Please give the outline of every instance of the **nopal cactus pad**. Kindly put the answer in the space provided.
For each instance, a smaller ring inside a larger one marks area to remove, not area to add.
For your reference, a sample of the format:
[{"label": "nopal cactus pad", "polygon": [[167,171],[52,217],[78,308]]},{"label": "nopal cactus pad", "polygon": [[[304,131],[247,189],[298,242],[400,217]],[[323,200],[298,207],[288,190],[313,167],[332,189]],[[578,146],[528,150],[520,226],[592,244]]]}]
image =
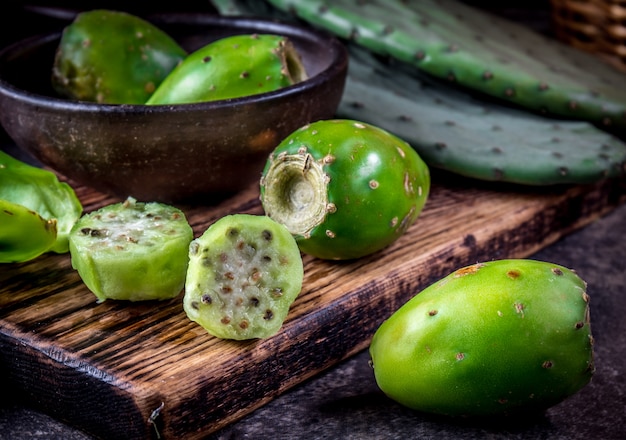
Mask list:
[{"label": "nopal cactus pad", "polygon": [[428,287],[408,301],[377,329],[370,346],[375,378],[382,391],[401,404],[421,411],[457,416],[479,416],[540,411],[558,403],[586,386],[594,373],[593,346],[589,315],[589,296],[586,292],[586,283],[572,270],[549,262],[511,259],[491,261],[461,268]]},{"label": "nopal cactus pad", "polygon": [[352,45],[349,76],[343,98],[337,113],[342,117],[357,119],[381,126],[408,141],[430,167],[443,169],[465,176],[488,181],[497,181],[528,185],[579,184],[590,183],[624,174],[626,162],[626,144],[618,138],[583,121],[554,120],[487,100],[478,100],[469,94],[446,85],[399,63],[381,59],[362,49]]},{"label": "nopal cactus pad", "polygon": [[438,78],[541,113],[589,121],[622,132],[626,129],[626,92],[623,73],[594,57],[537,33],[521,25],[486,13],[458,1],[440,0],[425,0],[409,2],[400,0],[267,0],[270,4],[284,12],[290,12],[309,23],[326,29],[343,38],[350,39],[377,54],[394,57]]},{"label": "nopal cactus pad", "polygon": [[[588,183],[623,174],[626,161],[626,143],[585,121],[552,119],[490,99],[484,99],[458,87],[451,87],[447,80],[439,80],[407,63],[388,57],[381,57],[354,43],[350,43],[350,66],[343,98],[337,113],[342,118],[360,120],[383,128],[408,141],[430,167],[442,169],[477,179],[531,185],[572,184]],[[214,0],[213,4],[224,14],[233,15],[250,14],[288,19],[289,13],[272,7],[269,3],[238,0]]]}]

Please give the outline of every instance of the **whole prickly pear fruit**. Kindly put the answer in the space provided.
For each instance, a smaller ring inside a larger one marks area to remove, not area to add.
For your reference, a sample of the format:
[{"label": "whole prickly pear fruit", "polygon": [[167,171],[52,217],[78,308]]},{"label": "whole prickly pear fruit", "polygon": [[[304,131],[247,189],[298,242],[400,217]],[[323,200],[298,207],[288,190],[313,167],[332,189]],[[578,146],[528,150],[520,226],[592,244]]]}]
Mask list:
[{"label": "whole prickly pear fruit", "polygon": [[59,94],[73,99],[114,104],[143,104],[175,66],[188,54],[168,35],[152,24],[138,17],[124,12],[98,9],[80,13],[64,30],[55,57],[52,74],[52,85]]},{"label": "whole prickly pear fruit", "polygon": [[223,38],[202,47],[191,54],[169,74],[147,102],[148,105],[190,103],[233,98],[273,91],[304,80],[307,76],[299,54],[289,39],[283,36],[266,34],[245,34]]},{"label": "whole prickly pear fruit", "polygon": [[399,237],[415,222],[427,200],[430,188],[430,176],[428,168],[413,148],[399,138],[375,126],[352,120],[337,119],[319,121],[302,127],[283,140],[270,155],[261,178],[261,201],[267,215],[285,226],[295,236],[301,251],[319,258],[340,260],[359,258],[384,248]]},{"label": "whole prickly pear fruit", "polygon": [[578,391],[589,382],[594,371],[593,354],[586,283],[572,271],[559,265],[539,261],[510,259],[476,264],[458,270],[425,289],[406,303],[378,328],[372,340],[370,350],[376,380],[380,388],[391,398],[408,407],[427,412],[458,416],[486,415],[540,411],[559,402]]}]

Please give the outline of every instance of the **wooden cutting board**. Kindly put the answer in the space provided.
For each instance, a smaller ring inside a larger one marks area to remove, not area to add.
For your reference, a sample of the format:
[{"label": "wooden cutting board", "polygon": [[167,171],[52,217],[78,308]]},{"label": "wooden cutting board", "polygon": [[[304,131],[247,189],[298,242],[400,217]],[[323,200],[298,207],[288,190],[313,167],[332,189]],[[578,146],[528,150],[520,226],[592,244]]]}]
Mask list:
[{"label": "wooden cutting board", "polygon": [[[372,256],[350,262],[326,262],[305,256],[305,285],[280,333],[266,340],[242,342],[218,340],[186,318],[181,305],[182,296],[168,302],[131,304],[110,301],[98,304],[71,267],[69,255],[45,255],[29,263],[0,266],[0,375],[34,406],[69,424],[106,439],[157,438],[157,432],[164,439],[195,439],[224,427],[297,384],[349,356],[368,347],[371,336],[383,320],[422,288],[464,265],[492,259],[524,257],[598,218],[626,200],[626,179],[585,186],[531,189],[476,182],[448,175],[434,175],[431,195],[419,220],[392,246]],[[198,236],[218,217],[234,212],[262,213],[256,187],[252,188],[214,207],[182,207]],[[83,187],[74,186],[87,211],[118,200]]]}]

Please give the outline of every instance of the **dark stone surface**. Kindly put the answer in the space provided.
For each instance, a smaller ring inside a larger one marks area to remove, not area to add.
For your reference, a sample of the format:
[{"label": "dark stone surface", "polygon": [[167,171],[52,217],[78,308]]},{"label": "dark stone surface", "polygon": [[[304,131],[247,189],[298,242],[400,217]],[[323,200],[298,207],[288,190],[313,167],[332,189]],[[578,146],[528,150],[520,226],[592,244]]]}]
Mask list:
[{"label": "dark stone surface", "polygon": [[[591,383],[571,397],[539,416],[523,419],[494,419],[477,422],[452,420],[420,413],[404,408],[385,397],[378,389],[368,362],[368,353],[364,351],[293,389],[239,421],[209,436],[207,440],[246,439],[405,439],[487,439],[616,440],[625,438],[626,428],[626,310],[625,276],[626,266],[626,205],[622,205],[610,214],[535,254],[531,258],[557,263],[574,269],[587,281],[590,298],[592,328],[595,340],[596,373]],[[47,439],[87,440],[92,438],[29,408],[28,403],[13,405],[9,399],[4,399],[0,409],[0,439],[22,440]]]}]

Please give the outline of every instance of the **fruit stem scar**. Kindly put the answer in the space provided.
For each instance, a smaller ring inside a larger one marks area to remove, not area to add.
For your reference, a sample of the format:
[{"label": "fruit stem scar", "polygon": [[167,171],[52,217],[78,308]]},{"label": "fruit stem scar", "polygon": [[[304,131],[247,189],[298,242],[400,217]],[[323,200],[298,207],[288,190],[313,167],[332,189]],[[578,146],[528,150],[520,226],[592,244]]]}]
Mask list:
[{"label": "fruit stem scar", "polygon": [[328,199],[327,190],[329,181],[323,170],[323,160],[318,162],[311,154],[306,151],[306,147],[301,147],[296,154],[279,154],[276,159],[270,158],[270,163],[264,178],[264,208],[268,216],[279,223],[283,224],[293,235],[307,236],[308,232],[324,221],[327,213],[334,212],[332,206]]}]

